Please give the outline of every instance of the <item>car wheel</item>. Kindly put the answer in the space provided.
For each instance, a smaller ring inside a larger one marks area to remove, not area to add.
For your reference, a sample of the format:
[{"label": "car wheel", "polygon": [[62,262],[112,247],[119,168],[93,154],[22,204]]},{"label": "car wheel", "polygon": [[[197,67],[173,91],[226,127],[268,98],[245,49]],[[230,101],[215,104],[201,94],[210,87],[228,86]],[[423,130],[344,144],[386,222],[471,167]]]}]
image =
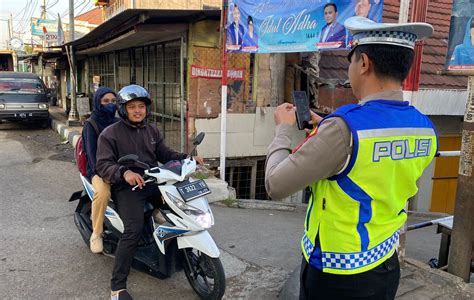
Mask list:
[{"label": "car wheel", "polygon": [[48,128],[50,123],[50,120],[49,119],[45,119],[47,120],[40,121],[40,127],[44,129]]}]

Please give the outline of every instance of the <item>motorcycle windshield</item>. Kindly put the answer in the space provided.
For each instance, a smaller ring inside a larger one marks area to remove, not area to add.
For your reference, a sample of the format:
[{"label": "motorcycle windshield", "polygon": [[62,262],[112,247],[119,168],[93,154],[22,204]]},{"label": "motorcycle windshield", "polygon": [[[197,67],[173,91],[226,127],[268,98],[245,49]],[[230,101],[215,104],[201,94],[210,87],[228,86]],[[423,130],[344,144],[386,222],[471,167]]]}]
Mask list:
[{"label": "motorcycle windshield", "polygon": [[168,162],[161,167],[163,169],[169,170],[170,171],[177,175],[181,176],[182,169],[182,165],[181,161],[175,160]]}]

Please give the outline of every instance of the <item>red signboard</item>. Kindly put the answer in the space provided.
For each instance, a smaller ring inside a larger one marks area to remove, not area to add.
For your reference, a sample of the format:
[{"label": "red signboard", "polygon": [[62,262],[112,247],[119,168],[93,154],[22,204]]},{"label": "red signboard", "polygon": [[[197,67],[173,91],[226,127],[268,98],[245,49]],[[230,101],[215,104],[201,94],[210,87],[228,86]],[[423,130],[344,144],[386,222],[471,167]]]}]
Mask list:
[{"label": "red signboard", "polygon": [[[191,78],[196,78],[201,77],[199,78],[217,79],[221,79],[222,77],[222,70],[218,69],[203,67],[195,65],[191,65]],[[230,80],[244,80],[244,68],[238,68],[236,69],[228,69],[227,72],[227,78]]]}]

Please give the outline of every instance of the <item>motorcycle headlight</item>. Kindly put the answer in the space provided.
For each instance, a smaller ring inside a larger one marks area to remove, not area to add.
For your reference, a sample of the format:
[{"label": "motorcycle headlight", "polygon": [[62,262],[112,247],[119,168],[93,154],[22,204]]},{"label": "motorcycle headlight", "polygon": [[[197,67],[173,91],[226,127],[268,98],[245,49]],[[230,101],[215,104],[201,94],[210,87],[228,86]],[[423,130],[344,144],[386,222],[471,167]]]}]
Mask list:
[{"label": "motorcycle headlight", "polygon": [[193,206],[189,205],[182,200],[169,193],[166,194],[173,203],[175,205],[187,215],[191,217],[202,227],[206,229],[211,228],[214,224],[213,219],[210,212],[211,211],[205,212],[200,209]]},{"label": "motorcycle headlight", "polygon": [[207,212],[194,217],[196,221],[196,222],[202,226],[202,227],[207,229],[213,226],[214,224],[213,219],[210,212]]},{"label": "motorcycle headlight", "polygon": [[48,109],[48,104],[44,103],[39,103],[41,104],[38,104],[39,109]]}]

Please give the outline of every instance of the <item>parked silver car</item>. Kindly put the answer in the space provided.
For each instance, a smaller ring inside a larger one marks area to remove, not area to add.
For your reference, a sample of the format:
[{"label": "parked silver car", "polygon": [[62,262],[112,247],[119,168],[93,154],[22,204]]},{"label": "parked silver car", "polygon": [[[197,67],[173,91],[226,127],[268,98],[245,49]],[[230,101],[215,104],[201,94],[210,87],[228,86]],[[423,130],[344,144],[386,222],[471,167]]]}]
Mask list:
[{"label": "parked silver car", "polygon": [[15,72],[0,72],[0,124],[3,120],[12,121],[30,121],[39,122],[42,127],[47,127],[49,123],[49,109],[47,89],[42,80],[36,75],[31,73]]}]

